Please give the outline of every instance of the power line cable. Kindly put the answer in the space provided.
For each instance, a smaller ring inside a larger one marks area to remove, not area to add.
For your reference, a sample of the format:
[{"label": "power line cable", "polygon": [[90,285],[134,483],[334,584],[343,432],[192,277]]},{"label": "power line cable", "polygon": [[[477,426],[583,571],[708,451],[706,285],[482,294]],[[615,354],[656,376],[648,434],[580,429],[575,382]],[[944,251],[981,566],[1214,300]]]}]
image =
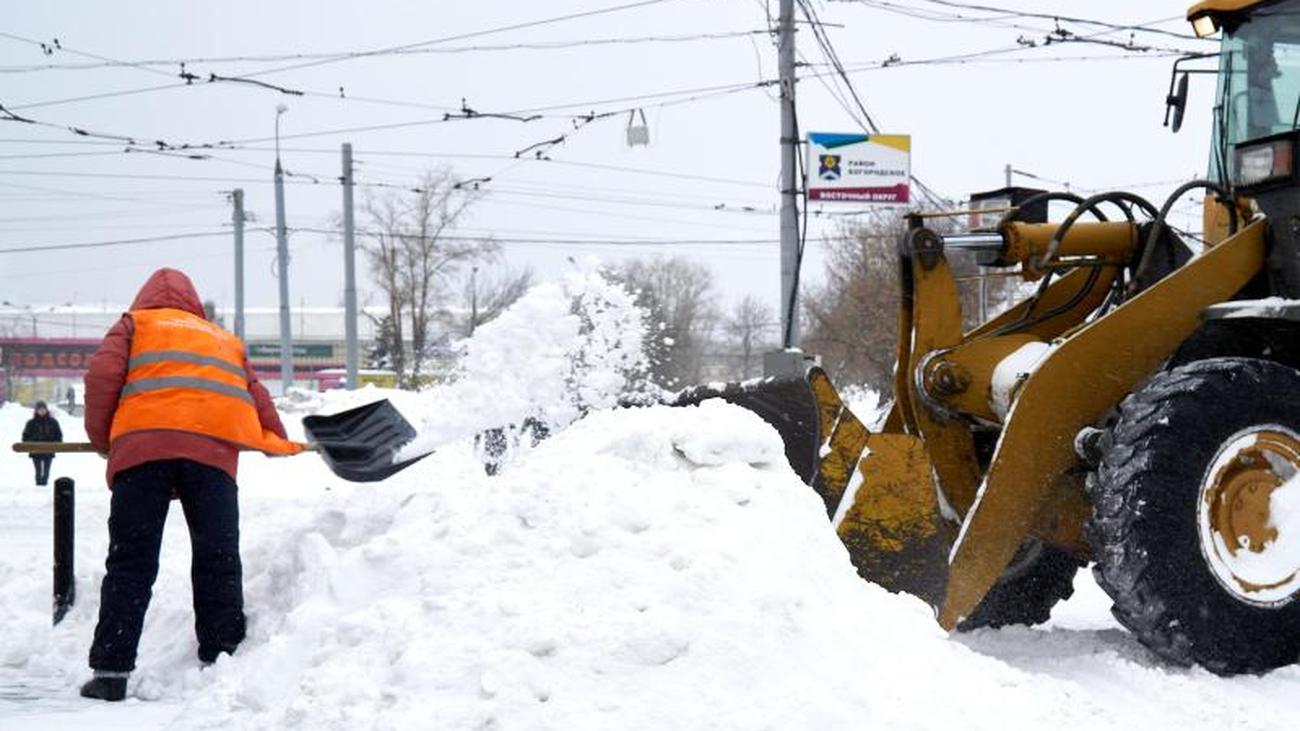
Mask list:
[{"label": "power line cable", "polygon": [[46,43],[7,32],[0,31],[0,37],[37,46],[47,55],[53,55],[56,51],[68,53],[102,62],[107,62],[140,70],[146,72],[166,76],[172,76],[167,72],[150,68],[136,62],[128,62],[75,49],[62,44],[58,38],[54,38],[50,43]]},{"label": "power line cable", "polygon": [[0,248],[0,254],[53,251],[110,247],[144,244],[191,239],[231,236],[229,231],[214,231],[210,232],[196,232],[148,237],[102,241],[55,244],[45,244]]},{"label": "power line cable", "polygon": [[1059,14],[1035,12],[946,0],[920,0],[931,4],[954,8],[1004,14],[1022,18],[1033,18],[1084,24],[1105,28],[1111,31],[1134,31],[1160,35],[1187,40],[1201,41],[1205,40],[1193,34],[1184,33],[1149,27],[1158,24],[1177,19],[1182,16],[1174,16],[1140,24],[1122,24]]},{"label": "power line cable", "polygon": [[[499,195],[566,200],[577,200],[600,204],[682,209],[720,213],[756,215],[766,215],[770,213],[761,206],[748,205],[706,204],[692,205],[676,201],[667,201],[588,195],[573,195],[502,189],[493,191]],[[271,179],[169,174],[143,174],[32,170],[0,170],[0,175],[42,177],[63,177],[123,180],[165,180],[253,185],[269,185],[274,183]],[[356,186],[364,188],[378,188],[422,192],[420,185],[381,181],[357,181]],[[324,177],[306,176],[308,180],[297,180],[291,178],[285,182],[305,185],[320,185]]]},{"label": "power line cable", "polygon": [[640,216],[633,214],[582,208],[508,200],[493,200],[492,204],[496,206],[515,207],[566,213],[575,213],[583,215],[668,225],[729,230],[733,232],[746,232],[761,233],[766,230],[747,227],[738,227],[732,224],[712,223],[693,220],[666,218],[659,216]]},{"label": "power line cable", "polygon": [[173,83],[136,88],[65,98],[41,101],[10,107],[14,111],[21,111],[87,101],[121,97],[172,89],[182,88],[188,85],[183,82]]},{"label": "power line cable", "polygon": [[[826,59],[831,63],[837,75],[843,82],[862,117],[861,122],[865,130],[873,134],[880,134],[880,128],[872,117],[853,85],[816,11],[808,0],[796,0],[813,30],[814,37]],[[938,195],[915,175],[910,173],[909,178],[916,186],[923,196],[930,200],[931,205],[941,208],[949,206],[950,202]]]},{"label": "power line cable", "polygon": [[[571,160],[546,159],[542,161],[551,165],[575,167],[628,174],[759,188],[770,188],[769,184],[748,180],[683,172]],[[510,155],[486,153],[442,152],[422,150],[401,150],[365,149],[366,156],[445,159],[488,160],[516,160]],[[51,144],[82,146],[120,146],[120,143],[95,140],[48,140],[0,139],[0,143]],[[319,148],[282,146],[281,151],[285,153],[326,155],[335,158],[339,153],[338,148]],[[274,151],[274,147],[264,147],[253,145],[233,144],[219,149],[224,153],[261,153]],[[124,154],[124,150],[119,149],[97,154],[112,155]]]},{"label": "power line cable", "polygon": [[496,34],[560,23],[635,9],[672,1],[673,0],[642,0],[636,2],[508,25],[476,31],[447,36],[406,44],[365,51],[341,53],[334,56],[263,70],[250,74],[245,74],[243,78],[249,78],[288,71],[385,54]]},{"label": "power line cable", "polygon": [[[444,241],[478,242],[486,240],[501,244],[589,245],[612,246],[710,246],[714,245],[731,246],[769,245],[778,243],[778,239],[766,238],[709,239],[705,238],[661,238],[625,239],[614,241],[607,241],[572,238],[526,237],[493,237],[453,235],[440,235],[435,238]],[[366,236],[396,236],[419,237],[420,232],[389,231],[359,228],[355,233]],[[291,231],[334,235],[341,235],[341,229],[309,227],[290,228]]]},{"label": "power line cable", "polygon": [[[151,204],[156,204],[160,201],[121,195],[96,193],[21,184],[6,181],[0,183],[0,187],[13,188],[23,190],[64,195],[74,197],[101,200],[113,202],[131,202]],[[176,203],[175,206],[190,207],[194,204]]]},{"label": "power line cable", "polygon": [[861,113],[866,124],[866,128],[873,133],[879,133],[879,127],[873,119],[860,98],[848,77],[840,60],[829,38],[826,34],[822,23],[811,3],[806,0],[797,0],[798,4],[808,20],[816,41],[824,54],[842,80],[857,108]]},{"label": "power line cable", "polygon": [[[651,36],[633,36],[487,45],[420,48],[369,53],[373,56],[428,54],[443,55],[513,51],[542,51],[622,45],[671,44],[746,38],[766,34],[765,29],[722,32]],[[272,63],[284,61],[303,61],[339,58],[353,52],[336,52],[330,52],[204,57],[182,57],[166,59],[147,59],[132,61],[107,61],[103,62],[0,66],[0,74],[6,73],[15,74],[48,71],[70,71],[139,66],[167,66],[240,63]]]}]

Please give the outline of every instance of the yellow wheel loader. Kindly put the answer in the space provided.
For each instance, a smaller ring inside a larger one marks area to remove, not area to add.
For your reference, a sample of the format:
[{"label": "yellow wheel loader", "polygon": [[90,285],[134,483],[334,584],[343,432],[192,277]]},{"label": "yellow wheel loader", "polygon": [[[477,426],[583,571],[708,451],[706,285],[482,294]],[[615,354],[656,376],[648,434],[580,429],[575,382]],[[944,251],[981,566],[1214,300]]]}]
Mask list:
[{"label": "yellow wheel loader", "polygon": [[[1186,103],[1188,64],[1217,62],[1217,86],[1209,177],[1180,186],[1161,207],[1125,191],[1082,198],[1068,193],[1039,193],[1009,208],[993,228],[942,234],[929,215],[912,214],[897,249],[902,292],[893,407],[880,430],[871,431],[844,406],[824,371],[812,366],[800,377],[683,391],[677,404],[721,397],[757,412],[781,432],[791,465],[824,501],[828,518],[863,578],[929,601],[946,630],[1044,622],[1054,603],[1070,594],[1077,569],[1090,563],[1120,622],[1152,651],[1174,663],[1201,665],[1217,673],[1261,672],[1300,660],[1300,303],[1300,0],[1205,0],[1187,16],[1200,36],[1222,33],[1221,51],[1176,61],[1168,101],[1176,132]],[[1014,271],[1036,285],[1033,294],[973,330],[963,331],[962,309],[949,255],[972,251],[982,264]],[[1174,202],[1196,189],[1205,191],[1205,240],[1190,247],[1165,224]],[[1057,223],[1040,213],[1052,201],[1073,204],[1073,212]]]}]

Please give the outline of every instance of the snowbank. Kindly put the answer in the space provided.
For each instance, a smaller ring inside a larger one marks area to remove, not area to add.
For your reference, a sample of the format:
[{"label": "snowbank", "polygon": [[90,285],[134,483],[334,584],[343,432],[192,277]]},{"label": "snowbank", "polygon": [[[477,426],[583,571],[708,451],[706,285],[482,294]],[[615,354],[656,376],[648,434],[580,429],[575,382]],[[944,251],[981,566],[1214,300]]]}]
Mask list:
[{"label": "snowbank", "polygon": [[[1286,668],[1263,678],[1226,678],[1162,666],[1109,619],[1105,596],[1082,574],[1079,593],[1046,628],[984,631],[949,639],[919,600],[888,594],[857,577],[817,498],[786,465],[777,433],[750,412],[716,401],[696,407],[605,410],[641,363],[639,316],[622,291],[582,277],[538,290],[469,343],[461,380],[418,394],[371,389],[281,400],[292,433],[302,413],[335,411],[385,396],[424,430],[436,453],[381,484],[353,485],[339,481],[314,456],[242,459],[240,479],[248,638],[237,653],[201,671],[196,662],[189,591],[188,538],[178,509],[168,519],[161,564],[127,703],[111,705],[76,698],[97,613],[109,507],[100,458],[90,455],[58,457],[53,473],[75,477],[79,485],[76,548],[78,601],[60,627],[50,627],[49,490],[31,487],[31,465],[22,455],[0,453],[0,728],[10,731],[56,727],[207,729],[754,729],[1283,728],[1292,721],[1300,668]],[[487,477],[467,435],[532,416],[561,426],[588,414],[516,459],[499,477]],[[0,408],[0,434],[18,434],[28,411],[8,404]],[[1273,508],[1293,510],[1296,490],[1279,491]],[[69,439],[82,437],[75,419],[62,419]]]},{"label": "snowbank", "polygon": [[[466,728],[543,729],[1112,728],[1143,724],[1221,727],[1240,721],[1245,702],[1261,725],[1285,723],[1298,674],[1289,669],[1264,678],[1219,679],[1199,671],[1166,670],[1103,618],[1098,630],[979,632],[956,643],[939,630],[923,604],[858,580],[815,497],[787,467],[776,433],[748,411],[715,401],[691,408],[658,407],[595,413],[527,453],[502,477],[488,478],[466,450],[444,450],[386,483],[358,487],[339,484],[308,460],[254,460],[243,477],[245,583],[251,634],[238,653],[201,672],[194,657],[185,535],[177,515],[169,522],[163,564],[130,692],[141,700],[110,707],[74,697],[95,619],[106,506],[99,489],[84,491],[77,558],[80,601],[60,628],[48,627],[48,568],[20,550],[0,554],[0,680],[18,677],[43,701],[0,706],[5,728],[43,728],[56,720],[140,728]],[[17,492],[11,458],[4,466],[7,502]],[[13,408],[0,411],[6,429]]]},{"label": "snowbank", "polygon": [[[382,485],[346,491],[323,491],[310,501],[278,500],[271,510],[268,491],[245,487],[244,556],[251,635],[238,654],[201,673],[194,662],[182,535],[170,530],[162,579],[149,615],[133,694],[183,706],[173,727],[344,728],[838,728],[869,718],[899,726],[928,701],[928,684],[988,674],[997,664],[946,640],[921,602],[887,594],[857,579],[816,498],[787,467],[775,432],[749,412],[715,401],[688,409],[655,408],[597,413],[528,453],[504,477],[488,479],[470,462],[435,458]],[[94,618],[94,596],[85,596],[64,625],[51,631],[42,601],[24,613],[20,636],[6,636],[4,664],[75,688]],[[964,679],[974,700],[1019,674],[1002,669],[998,680]],[[1045,725],[1055,714],[1048,698],[1020,710],[1025,720]],[[946,725],[962,724],[966,713],[957,705],[926,712]]]}]

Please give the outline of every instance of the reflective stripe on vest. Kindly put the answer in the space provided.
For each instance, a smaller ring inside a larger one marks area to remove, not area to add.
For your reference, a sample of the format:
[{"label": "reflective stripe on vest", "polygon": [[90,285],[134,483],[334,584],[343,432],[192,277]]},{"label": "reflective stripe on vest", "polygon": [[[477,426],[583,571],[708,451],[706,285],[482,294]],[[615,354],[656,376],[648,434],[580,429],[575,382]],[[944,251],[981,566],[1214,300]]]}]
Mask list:
[{"label": "reflective stripe on vest", "polygon": [[129,383],[124,387],[121,393],[122,397],[138,393],[169,388],[185,388],[210,391],[215,393],[240,399],[251,405],[255,403],[251,395],[245,390],[206,379],[193,377],[175,376],[142,379]]},{"label": "reflective stripe on vest", "polygon": [[205,365],[215,367],[226,371],[242,379],[246,375],[242,367],[217,358],[179,350],[145,352],[129,359],[128,370],[132,370],[146,365],[168,361],[178,361],[198,365]]},{"label": "reflective stripe on vest", "polygon": [[133,432],[151,430],[176,430],[199,434],[270,453],[291,454],[301,451],[302,445],[281,438],[261,426],[244,367],[243,344],[238,338],[211,322],[183,310],[166,308],[130,312],[134,328],[126,378],[113,421],[110,440]]}]

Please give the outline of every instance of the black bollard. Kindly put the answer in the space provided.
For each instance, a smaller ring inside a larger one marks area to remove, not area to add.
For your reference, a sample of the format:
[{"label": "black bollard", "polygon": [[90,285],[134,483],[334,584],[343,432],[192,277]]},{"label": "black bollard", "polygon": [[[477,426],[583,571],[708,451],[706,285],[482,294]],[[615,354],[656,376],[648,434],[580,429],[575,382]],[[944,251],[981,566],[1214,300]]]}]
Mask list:
[{"label": "black bollard", "polygon": [[56,625],[63,619],[75,600],[74,559],[75,493],[75,483],[71,478],[61,477],[54,481],[53,566],[53,623]]}]

